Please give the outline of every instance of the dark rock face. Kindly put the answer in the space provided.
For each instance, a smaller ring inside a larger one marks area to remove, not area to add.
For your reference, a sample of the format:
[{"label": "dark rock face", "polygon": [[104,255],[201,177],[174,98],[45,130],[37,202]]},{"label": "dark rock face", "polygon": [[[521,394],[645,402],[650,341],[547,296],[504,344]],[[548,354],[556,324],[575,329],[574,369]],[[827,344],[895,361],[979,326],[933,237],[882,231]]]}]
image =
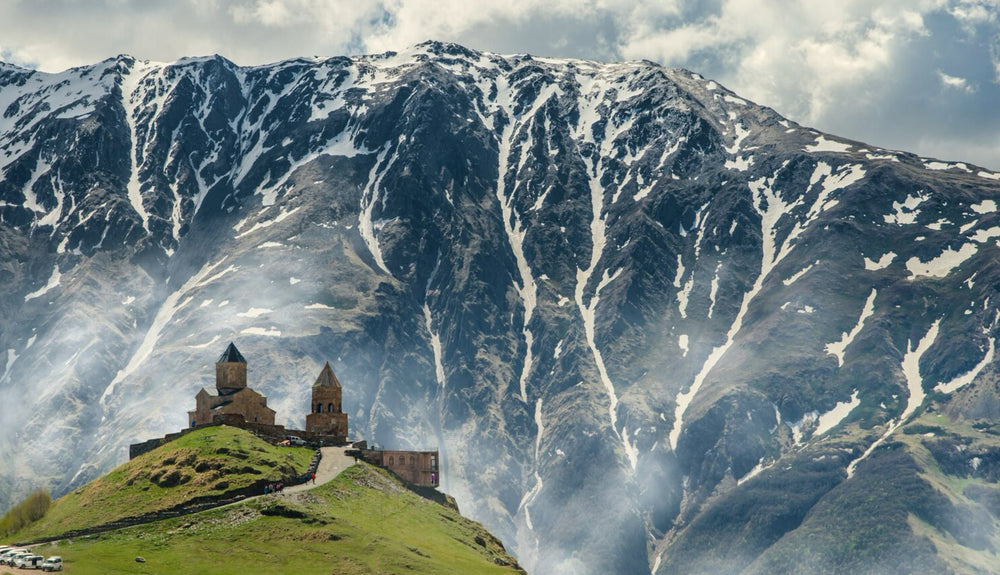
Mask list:
[{"label": "dark rock face", "polygon": [[[891,521],[893,543],[930,568],[979,573],[935,556],[934,532],[974,554],[1000,543],[995,530],[956,528],[955,508],[994,514],[996,432],[983,419],[997,412],[996,365],[1000,174],[870,147],[803,128],[690,72],[644,63],[603,64],[481,54],[453,45],[427,43],[400,54],[286,62],[245,69],[217,57],[157,65],[123,57],[54,75],[0,67],[0,364],[0,508],[41,481],[63,494],[125,458],[127,444],[181,428],[196,391],[212,382],[211,362],[230,339],[247,355],[249,384],[267,394],[281,424],[301,426],[309,408],[309,386],[328,359],[341,379],[353,436],[388,445],[441,448],[444,486],[467,513],[489,525],[533,573],[787,573],[832,562],[834,537],[817,550],[803,543],[818,527],[869,534]],[[861,485],[891,475],[905,490],[876,521],[836,511],[859,500]],[[902,432],[909,418],[929,412],[947,432],[948,443]],[[982,482],[945,498],[946,483],[921,479],[930,472]],[[852,537],[857,557],[877,557],[887,539]]]}]

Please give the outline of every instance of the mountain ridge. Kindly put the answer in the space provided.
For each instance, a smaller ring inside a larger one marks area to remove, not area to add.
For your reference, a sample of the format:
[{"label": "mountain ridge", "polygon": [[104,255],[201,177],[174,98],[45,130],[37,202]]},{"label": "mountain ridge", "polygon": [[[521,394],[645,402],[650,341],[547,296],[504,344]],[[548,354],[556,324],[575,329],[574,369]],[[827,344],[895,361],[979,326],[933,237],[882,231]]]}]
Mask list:
[{"label": "mountain ridge", "polygon": [[[810,469],[808,452],[837,464],[821,468],[822,481],[802,480],[804,500],[819,506],[895,443],[908,418],[957,402],[989,406],[998,311],[993,291],[998,175],[980,168],[883,150],[799,126],[691,72],[637,62],[617,64],[499,56],[432,41],[399,53],[241,68],[216,57],[164,66],[115,59],[70,73],[44,91],[0,86],[0,218],[4,223],[0,348],[9,350],[0,389],[5,404],[51,401],[59,415],[8,414],[4,449],[49,453],[70,435],[74,476],[52,465],[40,473],[59,490],[69,490],[115,460],[119,444],[184,426],[182,408],[206,378],[204,349],[239,335],[251,372],[281,414],[301,413],[315,363],[329,356],[345,382],[344,403],[363,438],[402,445],[439,444],[446,490],[508,542],[531,571],[643,573],[667,569],[696,572],[700,554],[674,552],[673,541],[697,551],[708,538],[698,519],[717,516],[719,499],[755,496],[755,482],[781,481],[782,460]],[[738,539],[717,572],[741,572],[770,548]],[[983,433],[961,427],[952,440],[990,443]],[[9,456],[0,483],[28,476]],[[801,504],[780,534],[792,533],[806,520]],[[94,75],[110,95],[93,101]],[[909,457],[927,448],[906,443]]]}]

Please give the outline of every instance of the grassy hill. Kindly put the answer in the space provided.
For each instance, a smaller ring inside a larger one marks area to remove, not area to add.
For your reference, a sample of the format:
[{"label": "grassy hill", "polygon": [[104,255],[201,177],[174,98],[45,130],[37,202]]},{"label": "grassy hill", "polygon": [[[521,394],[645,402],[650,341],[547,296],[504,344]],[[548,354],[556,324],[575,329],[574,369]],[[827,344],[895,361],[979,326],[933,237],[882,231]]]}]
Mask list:
[{"label": "grassy hill", "polygon": [[[429,501],[407,490],[400,481],[386,471],[359,463],[331,482],[307,492],[287,495],[270,495],[213,510],[38,548],[38,553],[63,555],[68,573],[84,574],[199,573],[209,575],[253,573],[336,574],[346,575],[407,573],[418,574],[507,574],[521,572],[499,542],[484,527],[461,516],[456,509]],[[144,557],[145,563],[135,563],[135,557]]]},{"label": "grassy hill", "polygon": [[17,533],[14,538],[27,541],[89,527],[127,517],[170,508],[199,496],[218,494],[249,486],[259,480],[276,481],[306,472],[314,452],[309,448],[276,447],[241,429],[224,426],[215,426],[194,431],[124,464],[103,477],[56,500],[43,518]]},{"label": "grassy hill", "polygon": [[[37,554],[63,556],[67,573],[84,574],[198,573],[212,575],[253,573],[336,574],[502,574],[523,573],[499,541],[482,526],[461,516],[456,507],[433,502],[409,490],[399,479],[385,470],[362,463],[349,468],[333,481],[304,492],[262,496],[214,509],[95,535],[36,546]],[[139,510],[168,507],[191,497],[216,492],[220,481],[249,483],[286,465],[301,472],[308,464],[311,450],[272,447],[241,430],[223,427],[201,430],[125,464],[108,475],[54,502],[47,516],[12,537],[18,540],[107,522],[116,517],[138,514]],[[159,485],[167,475],[175,472],[190,478],[167,487]],[[221,463],[218,477],[203,462]]]}]

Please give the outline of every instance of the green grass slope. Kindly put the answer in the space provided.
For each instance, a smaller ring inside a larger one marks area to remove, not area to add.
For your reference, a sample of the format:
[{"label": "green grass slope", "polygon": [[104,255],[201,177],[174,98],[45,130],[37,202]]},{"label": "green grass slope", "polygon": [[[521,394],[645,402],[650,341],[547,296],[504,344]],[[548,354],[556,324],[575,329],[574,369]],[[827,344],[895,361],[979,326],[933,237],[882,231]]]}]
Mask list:
[{"label": "green grass slope", "polygon": [[[362,463],[349,468],[333,481],[303,493],[264,496],[225,507],[94,536],[38,547],[39,554],[64,556],[67,572],[76,574],[195,573],[210,575],[255,573],[326,574],[354,575],[369,574],[394,574],[461,575],[523,573],[501,545],[484,527],[461,516],[457,510],[419,497],[388,472]],[[145,563],[135,563],[135,557],[144,557]]]},{"label": "green grass slope", "polygon": [[102,524],[123,518],[171,508],[199,496],[218,494],[249,486],[259,480],[277,481],[283,478],[304,473],[308,467],[314,452],[308,448],[276,447],[241,429],[224,426],[215,426],[194,431],[124,464],[103,477],[56,500],[43,518],[13,535],[11,540],[28,541]]}]

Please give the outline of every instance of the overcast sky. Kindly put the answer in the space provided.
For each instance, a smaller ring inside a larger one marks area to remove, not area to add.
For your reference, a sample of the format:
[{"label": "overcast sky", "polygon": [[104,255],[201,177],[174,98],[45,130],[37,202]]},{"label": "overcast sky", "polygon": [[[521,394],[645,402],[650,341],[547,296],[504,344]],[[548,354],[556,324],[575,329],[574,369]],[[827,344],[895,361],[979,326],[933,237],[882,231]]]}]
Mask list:
[{"label": "overcast sky", "polygon": [[492,2],[465,0],[0,0],[0,60],[48,71],[92,63],[120,53],[157,61],[217,53],[241,65],[261,64],[298,56],[328,56],[397,50],[428,39],[454,41],[479,50],[604,60],[646,59],[694,70],[800,123],[871,144],[949,160],[964,160],[1000,171],[1000,0],[503,0]]}]

